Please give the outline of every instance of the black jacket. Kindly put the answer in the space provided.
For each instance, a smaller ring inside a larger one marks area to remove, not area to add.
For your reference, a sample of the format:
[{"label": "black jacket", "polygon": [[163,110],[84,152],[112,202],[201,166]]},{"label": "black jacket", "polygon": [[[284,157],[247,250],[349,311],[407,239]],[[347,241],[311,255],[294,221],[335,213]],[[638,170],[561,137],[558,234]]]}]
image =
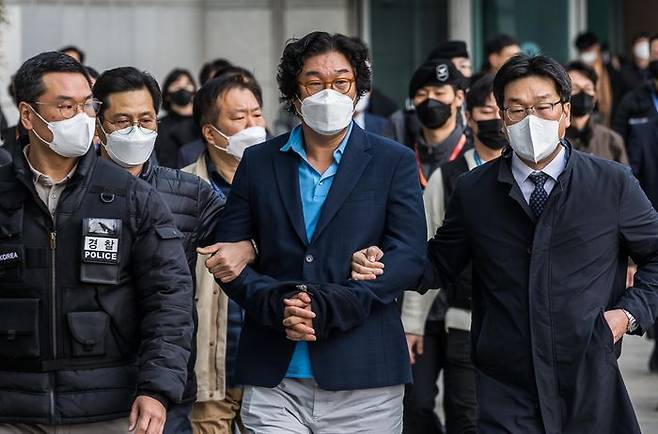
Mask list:
[{"label": "black jacket", "polygon": [[628,140],[631,126],[644,123],[653,118],[658,116],[653,98],[656,93],[656,87],[651,83],[646,83],[640,87],[625,95],[617,107],[612,123],[612,128],[620,134],[626,143],[628,149]]},{"label": "black jacket", "polygon": [[[508,151],[500,158],[477,168],[459,178],[442,227],[428,245],[429,261],[421,287],[426,288],[442,287],[445,281],[454,280],[470,260],[473,266],[472,355],[477,372],[480,433],[499,432],[557,434],[620,434],[640,432],[631,402],[626,391],[615,356],[621,349],[621,343],[614,345],[611,331],[604,318],[604,310],[624,308],[636,318],[640,327],[633,334],[640,334],[652,327],[658,311],[658,216],[628,168],[616,163],[575,151],[565,143],[570,154],[565,170],[559,177],[538,220],[534,216],[512,174],[511,167],[512,153]],[[626,290],[625,281],[629,254],[638,265],[634,286]]]},{"label": "black jacket", "polygon": [[0,405],[0,422],[59,424],[84,423],[128,417],[134,395],[150,395],[166,404],[180,401],[185,386],[193,327],[192,281],[181,243],[182,236],[165,204],[153,188],[112,163],[101,160],[91,150],[79,163],[60,198],[54,220],[36,193],[32,174],[21,152],[0,166]]},{"label": "black jacket", "polygon": [[[472,308],[472,266],[469,264],[460,274],[459,278],[447,285],[445,289],[447,296],[447,306],[452,307],[469,310],[469,312]],[[469,172],[468,163],[463,155],[455,160],[444,164],[441,168],[441,173],[443,182],[444,192],[445,209],[448,209],[449,200],[454,192],[459,177],[465,173]]]},{"label": "black jacket", "polygon": [[160,124],[159,133],[155,145],[155,151],[157,158],[159,164],[166,167],[177,168],[178,151],[184,145],[200,138],[200,131],[191,116],[185,117],[172,112],[160,120]]},{"label": "black jacket", "polygon": [[629,161],[634,173],[638,179],[642,187],[655,208],[658,210],[658,116],[654,116],[650,121],[629,127],[629,138],[627,143],[628,149]]},{"label": "black jacket", "polygon": [[[176,226],[184,235],[183,244],[190,272],[194,281],[197,256],[196,248],[207,246],[214,243],[215,230],[219,215],[225,203],[225,196],[220,197],[207,182],[203,181],[197,176],[177,170],[157,165],[153,158],[144,165],[140,178],[152,185],[160,194],[172,213]],[[188,363],[188,379],[182,402],[192,402],[196,400],[197,385],[194,368],[196,361],[196,339],[193,339],[191,354]],[[195,337],[197,322],[196,308],[194,310]]]}]

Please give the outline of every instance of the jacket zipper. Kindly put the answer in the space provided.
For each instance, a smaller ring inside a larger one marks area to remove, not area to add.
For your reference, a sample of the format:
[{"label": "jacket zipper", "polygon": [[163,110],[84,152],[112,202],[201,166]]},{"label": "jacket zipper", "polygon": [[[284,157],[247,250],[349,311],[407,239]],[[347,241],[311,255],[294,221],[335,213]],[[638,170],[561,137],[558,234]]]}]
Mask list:
[{"label": "jacket zipper", "polygon": [[[57,235],[56,230],[49,233],[49,245],[51,252],[51,313],[52,317],[51,322],[52,344],[52,352],[53,360],[57,360],[57,314],[56,291],[56,253]],[[51,372],[50,377],[51,381],[50,394],[50,412],[51,422],[54,423],[55,415],[54,376]]]}]

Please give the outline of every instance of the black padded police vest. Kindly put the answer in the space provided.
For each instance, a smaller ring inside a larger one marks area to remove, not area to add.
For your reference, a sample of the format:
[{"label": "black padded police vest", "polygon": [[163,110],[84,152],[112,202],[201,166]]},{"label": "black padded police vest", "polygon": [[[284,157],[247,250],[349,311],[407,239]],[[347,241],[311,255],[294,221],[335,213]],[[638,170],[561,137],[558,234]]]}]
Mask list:
[{"label": "black padded police vest", "polygon": [[61,196],[53,222],[45,207],[27,181],[9,180],[4,175],[0,181],[0,369],[40,372],[63,369],[93,368],[126,365],[137,355],[139,338],[135,296],[130,276],[130,254],[135,224],[127,195],[131,174],[113,169],[105,160],[92,161],[88,176],[72,178]]}]

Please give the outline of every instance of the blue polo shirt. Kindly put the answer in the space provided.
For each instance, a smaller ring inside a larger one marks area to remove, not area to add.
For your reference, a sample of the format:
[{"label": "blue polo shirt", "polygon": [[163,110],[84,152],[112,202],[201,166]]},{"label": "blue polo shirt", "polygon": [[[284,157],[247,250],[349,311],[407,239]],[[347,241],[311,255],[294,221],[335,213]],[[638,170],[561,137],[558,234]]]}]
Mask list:
[{"label": "blue polo shirt", "polygon": [[[298,168],[299,184],[303,214],[307,239],[311,240],[320,217],[322,207],[327,197],[344,152],[352,130],[353,123],[350,123],[347,133],[333,155],[334,161],[322,175],[309,163],[303,141],[302,127],[298,126],[293,129],[287,142],[280,150],[284,152],[295,152],[300,157]],[[297,342],[286,374],[287,378],[313,378],[313,373],[311,365],[308,346],[308,342]]]}]

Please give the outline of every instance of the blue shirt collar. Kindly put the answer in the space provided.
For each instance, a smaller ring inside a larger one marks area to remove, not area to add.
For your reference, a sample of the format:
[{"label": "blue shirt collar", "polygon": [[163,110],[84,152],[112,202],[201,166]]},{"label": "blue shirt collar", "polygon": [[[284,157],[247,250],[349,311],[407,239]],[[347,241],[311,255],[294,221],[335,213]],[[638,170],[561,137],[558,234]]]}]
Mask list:
[{"label": "blue shirt collar", "polygon": [[[297,125],[291,132],[288,140],[285,145],[280,148],[280,151],[285,152],[293,151],[299,155],[302,159],[308,163],[307,154],[303,142],[302,125]],[[334,152],[334,159],[339,165],[352,132],[354,122],[352,120],[348,127],[348,131],[336,150]]]}]

